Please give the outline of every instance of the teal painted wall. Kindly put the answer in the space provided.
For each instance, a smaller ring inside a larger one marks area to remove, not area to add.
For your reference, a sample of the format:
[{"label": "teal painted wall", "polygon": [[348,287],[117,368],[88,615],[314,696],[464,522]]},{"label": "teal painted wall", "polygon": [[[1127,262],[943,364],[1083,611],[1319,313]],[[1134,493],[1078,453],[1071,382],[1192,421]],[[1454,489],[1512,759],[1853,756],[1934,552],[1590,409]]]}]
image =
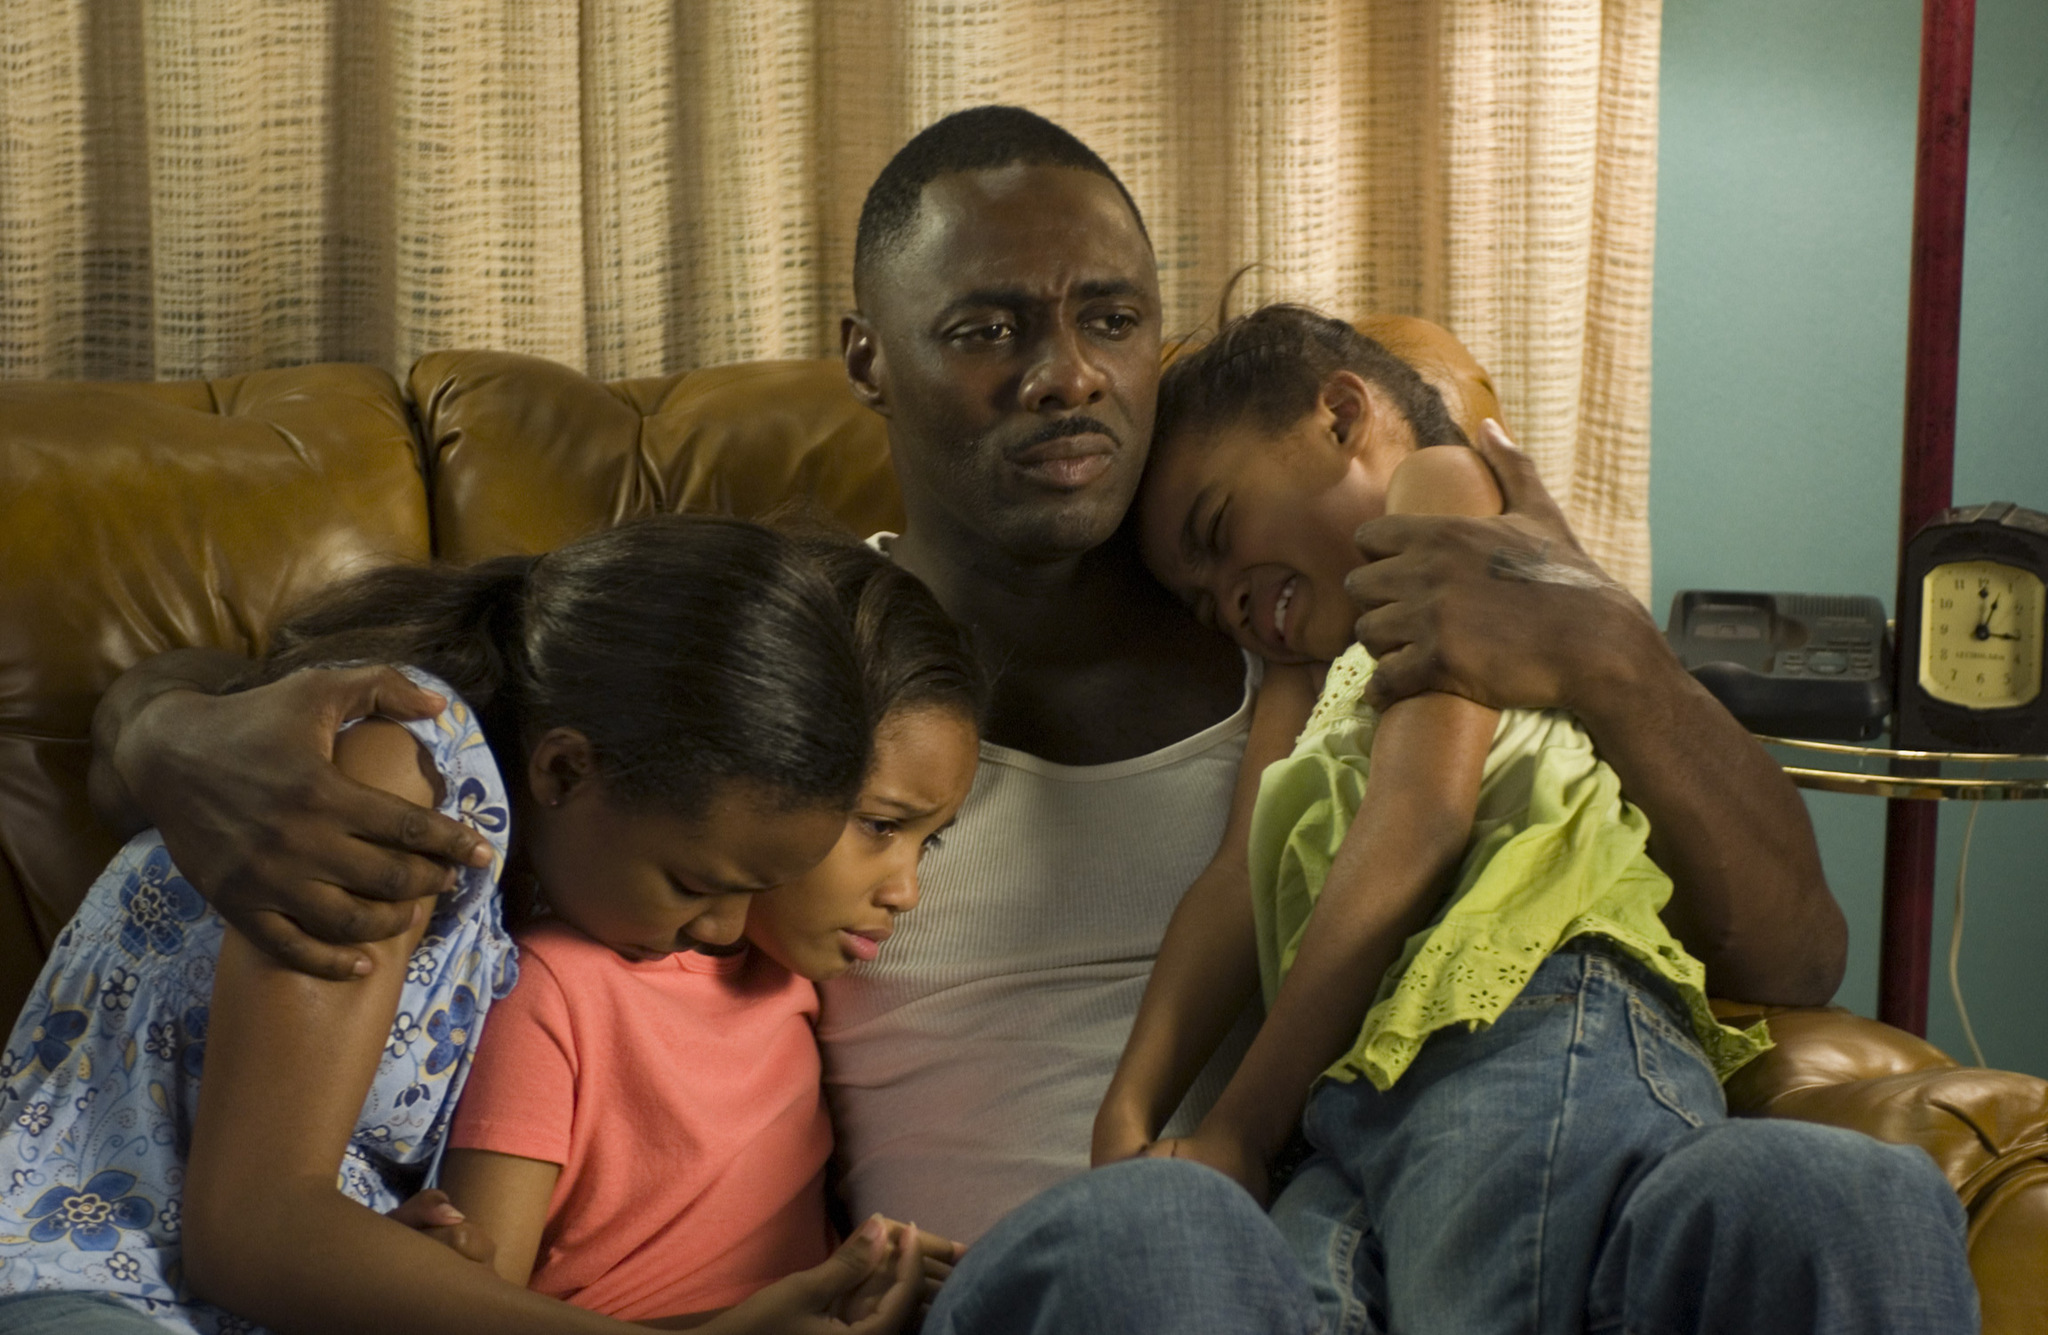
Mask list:
[{"label": "teal painted wall", "polygon": [[[1706,587],[1876,593],[1890,606],[1895,560],[1920,6],[1910,0],[1679,0],[1665,5],[1654,333],[1651,508],[1657,616],[1678,589]],[[2048,414],[2040,409],[2048,348],[2048,5],[2039,0],[1978,0],[1956,502],[2005,499],[2048,511]],[[1961,979],[1989,1063],[2048,1076],[2048,803],[1985,803],[1972,844]],[[1874,1014],[1884,805],[1870,798],[1809,795],[1829,878],[1852,924],[1851,965],[1838,1002]],[[1968,808],[1958,803],[1943,815],[1930,1038],[1966,1062],[1967,1050],[1945,980],[1950,894]]]}]

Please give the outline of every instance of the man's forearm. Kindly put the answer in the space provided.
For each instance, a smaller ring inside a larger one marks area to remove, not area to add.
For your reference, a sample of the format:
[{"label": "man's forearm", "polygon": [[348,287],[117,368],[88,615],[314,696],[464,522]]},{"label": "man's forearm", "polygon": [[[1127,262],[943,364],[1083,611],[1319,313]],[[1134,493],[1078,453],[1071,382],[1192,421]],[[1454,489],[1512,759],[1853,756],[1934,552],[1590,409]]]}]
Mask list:
[{"label": "man's forearm", "polygon": [[1651,855],[1675,882],[1675,893],[1663,916],[1671,930],[1707,967],[1709,987],[1716,995],[1769,1004],[1820,1005],[1830,1001],[1845,971],[1846,923],[1825,882],[1806,807],[1788,777],[1748,732],[1673,657],[1647,619],[1638,628],[1618,628],[1604,679],[1573,701],[1600,754],[1620,775],[1625,794],[1651,819]]},{"label": "man's forearm", "polygon": [[129,669],[110,686],[96,708],[91,727],[93,754],[88,775],[88,796],[99,819],[118,834],[129,836],[153,823],[121,773],[117,760],[123,740],[132,741],[137,719],[148,704],[169,690],[190,690],[216,694],[249,669],[249,660],[222,650],[195,648],[168,651]]}]

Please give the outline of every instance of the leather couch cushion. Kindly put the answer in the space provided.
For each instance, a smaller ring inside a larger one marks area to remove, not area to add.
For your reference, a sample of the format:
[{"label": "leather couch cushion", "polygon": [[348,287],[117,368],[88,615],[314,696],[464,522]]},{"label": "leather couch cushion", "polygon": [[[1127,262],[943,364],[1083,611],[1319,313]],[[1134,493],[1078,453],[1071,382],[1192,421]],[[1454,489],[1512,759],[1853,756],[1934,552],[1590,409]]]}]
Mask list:
[{"label": "leather couch cushion", "polygon": [[[259,653],[279,615],[310,591],[373,563],[427,558],[429,530],[418,448],[404,403],[392,378],[373,367],[338,365],[275,370],[215,381],[166,384],[0,383],[0,637],[0,931],[10,980],[14,953],[41,952],[115,848],[114,839],[93,821],[85,796],[90,714],[101,692],[127,666],[166,649],[198,645]],[[20,996],[0,997],[10,1013]]]},{"label": "leather couch cushion", "polygon": [[543,359],[498,352],[431,353],[414,366],[408,382],[431,463],[437,554],[459,561],[547,550],[620,520],[654,513],[705,511],[755,518],[798,502],[860,534],[903,526],[883,420],[853,398],[837,360],[746,363],[654,378],[602,383]]}]

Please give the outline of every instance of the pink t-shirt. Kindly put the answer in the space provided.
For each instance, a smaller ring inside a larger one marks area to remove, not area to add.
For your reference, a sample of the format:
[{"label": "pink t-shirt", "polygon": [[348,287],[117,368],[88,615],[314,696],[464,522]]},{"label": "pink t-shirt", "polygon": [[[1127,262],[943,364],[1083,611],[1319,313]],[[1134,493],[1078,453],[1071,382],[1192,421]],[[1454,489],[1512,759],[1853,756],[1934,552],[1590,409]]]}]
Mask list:
[{"label": "pink t-shirt", "polygon": [[514,990],[491,1009],[448,1143],[561,1164],[530,1288],[625,1320],[728,1307],[778,1278],[822,1262],[833,1243],[824,1209],[823,1176],[833,1139],[821,1092],[815,988],[755,951],[721,958],[686,952],[645,963],[628,961],[563,924],[541,923],[519,934],[520,978]]}]

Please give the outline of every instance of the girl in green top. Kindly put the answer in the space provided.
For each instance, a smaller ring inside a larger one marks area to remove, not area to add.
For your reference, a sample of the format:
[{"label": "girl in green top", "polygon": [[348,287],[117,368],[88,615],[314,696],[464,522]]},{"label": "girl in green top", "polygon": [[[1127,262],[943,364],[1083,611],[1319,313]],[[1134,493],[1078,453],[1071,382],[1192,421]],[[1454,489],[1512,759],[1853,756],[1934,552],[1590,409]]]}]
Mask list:
[{"label": "girl in green top", "polygon": [[[1672,885],[1645,852],[1649,826],[1569,714],[1489,709],[1456,695],[1425,693],[1378,712],[1362,698],[1374,662],[1353,640],[1354,609],[1341,581],[1359,562],[1352,532],[1381,513],[1499,514],[1502,500],[1491,472],[1417,373],[1348,325],[1299,307],[1272,306],[1226,324],[1216,340],[1169,368],[1135,526],[1147,565],[1211,624],[1267,662],[1228,833],[1175,915],[1094,1134],[1096,1163],[1142,1154],[1199,1158],[1266,1200],[1269,1168],[1300,1126],[1311,1154],[1274,1210],[1337,1329],[1583,1329],[1609,1319],[1662,1330],[1659,1302],[1699,1302],[1697,1289],[1654,1268],[1607,1257],[1611,1238],[1642,1238],[1683,1213],[1667,1207],[1708,1165],[1785,1158],[1759,1175],[1795,1182],[1842,1146],[1780,1145],[1782,1124],[1729,1123],[1717,1082],[1769,1044],[1761,1025],[1744,1032],[1718,1025],[1707,1005],[1702,970],[1658,918]],[[1191,1136],[1154,1139],[1257,986],[1268,1016],[1234,1079]],[[1818,1210],[1807,1231],[1823,1241],[1848,1226]],[[1800,1127],[1793,1137],[1847,1135]]]}]

